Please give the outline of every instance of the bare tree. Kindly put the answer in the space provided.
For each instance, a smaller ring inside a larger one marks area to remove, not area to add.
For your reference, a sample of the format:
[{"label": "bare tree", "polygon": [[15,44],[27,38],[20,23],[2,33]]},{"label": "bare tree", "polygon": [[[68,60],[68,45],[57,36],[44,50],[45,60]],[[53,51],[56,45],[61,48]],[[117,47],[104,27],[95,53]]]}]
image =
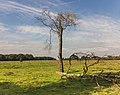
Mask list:
[{"label": "bare tree", "polygon": [[[55,14],[51,12],[47,11],[43,11],[42,15],[42,19],[41,17],[37,17],[37,20],[41,21],[43,25],[48,26],[46,27],[50,27],[50,35],[51,33],[52,32],[57,33],[58,37],[58,56],[60,67],[60,72],[64,72],[63,62],[62,57],[62,40],[63,32],[67,27],[76,25],[75,20],[76,22],[76,14],[72,13],[59,13]],[[51,38],[50,39],[50,44],[51,42]],[[51,35],[49,36],[51,37]]]}]

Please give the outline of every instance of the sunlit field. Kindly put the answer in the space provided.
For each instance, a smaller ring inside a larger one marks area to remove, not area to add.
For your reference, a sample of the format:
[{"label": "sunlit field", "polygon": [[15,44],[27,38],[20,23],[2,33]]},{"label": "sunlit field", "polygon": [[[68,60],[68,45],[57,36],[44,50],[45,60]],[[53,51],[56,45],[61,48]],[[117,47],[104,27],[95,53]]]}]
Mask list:
[{"label": "sunlit field", "polygon": [[[21,62],[17,61],[1,61],[0,64],[0,95],[120,95],[120,89],[119,84],[120,86],[120,80],[117,80],[118,85],[110,83],[106,81],[102,82],[100,82],[100,86],[97,86],[95,82],[90,82],[90,80],[88,79],[75,78],[73,79],[67,79],[65,76],[62,80],[60,75],[55,72],[59,71],[59,66],[57,61],[25,61]],[[106,61],[101,60],[100,63],[99,63],[94,66],[89,68],[88,74],[97,74],[101,72],[101,70],[104,70],[103,73],[108,73],[110,72],[114,74],[119,74],[120,72],[120,60],[104,60]],[[69,71],[69,73],[75,73],[82,74],[83,72],[82,67],[83,69],[83,62],[77,61],[72,61],[72,65]],[[67,72],[68,67],[69,65],[68,61],[64,61],[65,72]],[[92,61],[88,62],[91,63]]]}]

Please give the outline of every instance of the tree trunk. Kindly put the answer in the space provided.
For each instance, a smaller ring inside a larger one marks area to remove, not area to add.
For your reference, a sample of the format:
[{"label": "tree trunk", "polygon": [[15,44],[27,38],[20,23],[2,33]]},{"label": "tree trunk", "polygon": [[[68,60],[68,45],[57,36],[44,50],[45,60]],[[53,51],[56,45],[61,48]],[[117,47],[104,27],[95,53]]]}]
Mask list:
[{"label": "tree trunk", "polygon": [[60,68],[60,72],[64,72],[63,62],[62,57],[62,38],[63,28],[61,26],[60,31],[58,36],[59,42],[58,50],[59,48],[58,52],[58,56]]}]

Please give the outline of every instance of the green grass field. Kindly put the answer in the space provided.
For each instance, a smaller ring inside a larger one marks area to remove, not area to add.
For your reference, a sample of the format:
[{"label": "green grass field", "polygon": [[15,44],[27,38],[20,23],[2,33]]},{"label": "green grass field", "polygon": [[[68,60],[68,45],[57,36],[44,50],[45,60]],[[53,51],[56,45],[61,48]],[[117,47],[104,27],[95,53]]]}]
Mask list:
[{"label": "green grass field", "polygon": [[[59,71],[59,66],[57,61],[22,61],[24,62],[13,61],[3,62],[0,62],[0,95],[120,95],[120,87],[118,87],[118,85],[110,83],[103,81],[105,82],[100,83],[100,86],[97,86],[95,82],[90,82],[90,80],[88,79],[80,79],[78,78],[70,80],[69,80],[65,78],[63,79],[62,80],[60,75],[56,74],[57,71]],[[105,60],[107,61],[102,61],[89,69],[88,73],[91,74],[95,74],[100,73],[103,68],[105,74],[111,72],[115,74],[118,73],[120,73],[120,60]],[[82,74],[83,73],[82,66],[83,68],[83,64],[82,62],[74,61],[73,60],[71,68],[69,72],[72,73],[78,73]],[[69,67],[68,61],[65,61],[64,64],[65,67],[65,71],[67,71],[68,65]],[[117,80],[119,85],[120,85],[120,81],[118,80]]]}]

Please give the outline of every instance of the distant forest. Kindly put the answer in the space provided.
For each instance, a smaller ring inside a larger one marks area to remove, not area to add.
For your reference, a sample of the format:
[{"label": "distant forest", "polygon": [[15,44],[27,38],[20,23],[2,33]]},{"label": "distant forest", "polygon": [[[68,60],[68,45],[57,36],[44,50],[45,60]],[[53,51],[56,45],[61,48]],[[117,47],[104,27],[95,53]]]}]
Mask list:
[{"label": "distant forest", "polygon": [[84,59],[92,60],[96,59],[105,60],[120,60],[120,55],[118,56],[113,56],[109,55],[101,57],[99,56],[88,57],[84,56],[79,57],[79,56],[74,55],[73,54],[71,58],[63,58],[63,60],[86,60]]},{"label": "distant forest", "polygon": [[0,54],[0,61],[17,61],[30,60],[57,60],[55,58],[51,57],[35,57],[31,54]]},{"label": "distant forest", "polygon": [[[55,58],[51,57],[44,56],[42,57],[35,57],[31,54],[0,54],[0,61],[18,61],[31,60],[57,60]],[[110,56],[102,57],[96,56],[93,58],[87,58],[90,59],[97,59],[110,60],[120,60],[120,56]],[[85,59],[83,55],[81,58],[77,58],[79,57],[74,55],[75,56],[71,57],[71,60],[84,60]],[[63,60],[69,60],[69,58],[63,58]]]}]

